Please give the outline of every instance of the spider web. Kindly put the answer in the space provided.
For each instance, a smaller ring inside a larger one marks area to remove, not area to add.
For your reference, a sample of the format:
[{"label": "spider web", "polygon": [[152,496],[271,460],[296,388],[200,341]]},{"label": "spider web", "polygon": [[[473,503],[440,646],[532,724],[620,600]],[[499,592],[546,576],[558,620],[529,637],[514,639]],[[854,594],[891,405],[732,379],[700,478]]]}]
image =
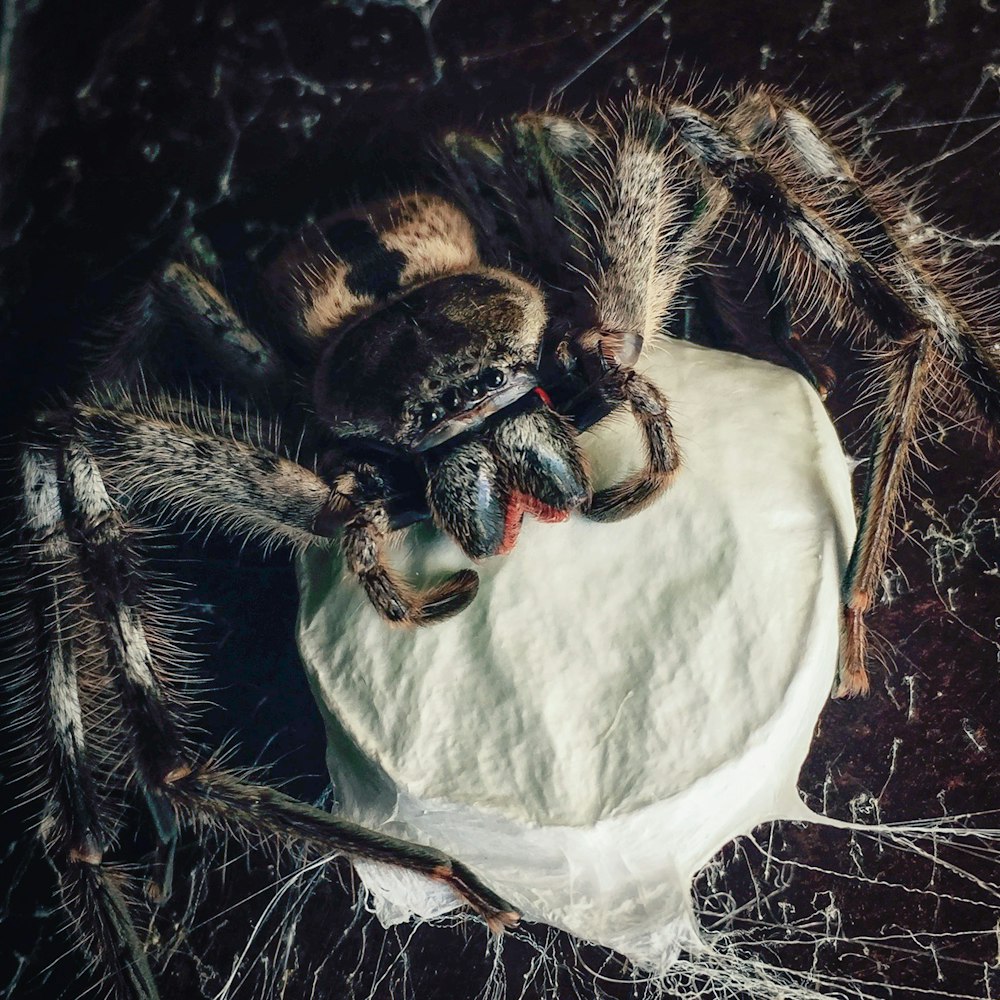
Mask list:
[{"label": "spider web", "polygon": [[[681,954],[666,971],[638,970],[619,955],[543,925],[524,925],[498,940],[487,936],[480,925],[458,915],[384,929],[363,886],[347,919],[327,936],[317,935],[313,924],[330,892],[321,863],[303,865],[281,882],[273,904],[254,924],[246,946],[220,984],[214,969],[206,995],[218,1000],[231,997],[324,997],[332,982],[344,981],[344,995],[354,998],[461,996],[482,1000],[508,1000],[556,996],[584,1000],[613,997],[646,1000],[699,997],[764,1000],[812,1000],[828,996],[876,1000],[918,997],[990,999],[998,994],[1000,940],[995,887],[974,874],[975,868],[996,866],[1000,830],[964,830],[962,816],[952,825],[917,825],[849,832],[825,830],[817,836],[848,863],[838,869],[801,861],[802,829],[777,822],[731,843],[700,874],[695,884],[697,911],[706,947],[696,956]],[[876,908],[902,890],[927,902],[917,926],[902,917],[862,931],[851,921],[860,897]],[[425,972],[443,954],[462,962],[470,981],[452,993]],[[896,861],[917,856],[925,863],[920,884],[888,880]],[[962,930],[948,928],[948,917],[961,922]],[[969,962],[968,955],[979,951],[982,962]]]}]

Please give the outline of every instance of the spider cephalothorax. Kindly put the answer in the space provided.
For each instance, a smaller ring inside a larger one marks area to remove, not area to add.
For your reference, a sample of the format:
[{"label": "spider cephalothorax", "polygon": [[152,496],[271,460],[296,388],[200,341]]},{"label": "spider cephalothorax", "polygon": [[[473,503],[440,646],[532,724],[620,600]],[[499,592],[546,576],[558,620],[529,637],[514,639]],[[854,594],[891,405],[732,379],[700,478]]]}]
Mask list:
[{"label": "spider cephalothorax", "polygon": [[[514,909],[446,855],[371,832],[232,774],[210,759],[198,762],[127,518],[172,519],[182,526],[306,548],[341,544],[347,566],[385,621],[424,625],[461,610],[474,596],[478,578],[470,568],[419,592],[391,569],[385,544],[396,529],[429,517],[474,559],[503,552],[514,543],[523,513],[557,520],[576,510],[601,521],[627,516],[657,498],[681,464],[665,397],[637,370],[659,336],[703,327],[716,347],[738,340],[722,279],[748,257],[768,298],[769,328],[783,354],[816,384],[796,349],[791,310],[847,320],[878,346],[882,389],[857,540],[843,583],[843,632],[839,692],[856,695],[867,688],[864,620],[885,568],[898,500],[938,386],[962,384],[988,418],[1000,413],[998,338],[969,322],[944,287],[939,252],[922,238],[920,218],[877,187],[870,192],[856,165],[797,107],[772,91],[737,93],[716,115],[666,94],[640,97],[594,120],[545,114],[518,115],[487,137],[458,132],[443,139],[438,170],[418,193],[393,197],[305,227],[265,273],[275,304],[252,324],[221,291],[203,252],[166,265],[123,314],[93,393],[42,413],[21,453],[20,541],[12,557],[24,584],[11,590],[23,632],[19,713],[48,751],[24,770],[44,773],[43,841],[62,878],[63,897],[121,1000],[154,999],[157,989],[118,882],[103,860],[119,834],[125,791],[137,789],[151,814],[166,873],[181,826],[215,824],[249,835],[399,865],[445,882],[497,931],[518,919]],[[645,446],[645,464],[621,482],[594,490],[578,439],[581,429],[627,405]],[[223,379],[223,397],[183,387],[193,370]],[[168,368],[183,357],[181,387]]]},{"label": "spider cephalothorax", "polygon": [[[622,386],[641,348],[641,336],[628,339],[612,330],[569,331],[552,358],[547,305],[540,287],[511,272],[481,262],[466,215],[437,196],[416,195],[394,199],[307,228],[271,270],[274,282],[312,343],[317,359],[311,385],[313,407],[343,461],[328,459],[327,468],[337,487],[320,523],[325,531],[343,528],[348,562],[382,615],[392,622],[424,625],[459,611],[476,593],[476,576],[469,570],[421,595],[392,573],[381,551],[382,528],[363,512],[407,493],[407,466],[424,486],[426,512],[475,559],[503,553],[512,548],[525,512],[547,521],[564,519],[575,508],[590,511],[591,493],[586,463],[575,432],[585,422],[573,403],[596,396],[605,403],[602,414],[623,401]],[[594,516],[623,516],[649,501],[666,479],[655,470],[613,491],[614,505],[601,501]],[[560,414],[546,389],[545,376],[553,380],[567,406]],[[666,408],[657,414],[667,437]]]}]

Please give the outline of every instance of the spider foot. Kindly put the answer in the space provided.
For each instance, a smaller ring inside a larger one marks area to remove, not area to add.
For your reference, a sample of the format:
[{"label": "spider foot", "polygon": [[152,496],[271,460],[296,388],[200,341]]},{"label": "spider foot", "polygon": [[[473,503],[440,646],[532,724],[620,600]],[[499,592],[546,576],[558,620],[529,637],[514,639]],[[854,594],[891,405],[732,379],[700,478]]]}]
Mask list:
[{"label": "spider foot", "polygon": [[479,584],[478,574],[471,570],[460,570],[439,585],[424,591],[417,590],[382,565],[369,572],[359,574],[359,579],[374,607],[389,623],[406,627],[431,625],[459,613],[475,598]]},{"label": "spider foot", "polygon": [[419,607],[415,609],[413,624],[425,625],[440,621],[460,612],[474,599],[478,590],[479,582],[478,574],[471,570],[463,570],[454,574],[442,584],[419,595],[420,599]]},{"label": "spider foot", "polygon": [[431,874],[435,879],[446,882],[467,905],[482,918],[492,932],[498,936],[502,935],[506,930],[515,928],[519,924],[520,914],[506,901],[486,886],[464,865],[456,861],[451,861],[445,865],[439,865]]},{"label": "spider foot", "polygon": [[639,512],[651,503],[666,485],[653,478],[649,478],[640,474],[635,475],[616,485],[597,492],[586,512],[587,517],[597,522],[612,522],[625,519]]},{"label": "spider foot", "polygon": [[71,861],[61,875],[62,892],[64,903],[77,920],[87,948],[94,962],[99,963],[116,997],[127,997],[131,1000],[159,1000],[159,996],[143,945],[137,934],[123,894],[120,877],[106,869],[103,864],[90,861]]},{"label": "spider foot", "polygon": [[576,347],[583,357],[585,366],[589,359],[597,358],[603,373],[621,368],[632,369],[641,355],[644,339],[638,332],[597,328],[591,328],[578,336]]},{"label": "spider foot", "polygon": [[867,651],[867,633],[863,618],[864,610],[846,605],[843,611],[843,621],[840,659],[837,684],[833,694],[834,698],[851,698],[868,696],[870,689],[870,680],[866,665]]},{"label": "spider foot", "polygon": [[813,386],[822,401],[825,403],[836,387],[837,383],[836,373],[832,367],[824,363],[812,360],[804,348],[802,334],[797,330],[789,330],[788,335],[779,341],[784,352],[796,370],[800,372]]},{"label": "spider foot", "polygon": [[815,377],[817,391],[820,397],[821,401],[826,402],[835,389],[837,384],[837,375],[833,368],[824,364],[815,364],[813,367],[813,373]]},{"label": "spider foot", "polygon": [[617,521],[638,512],[656,499],[669,485],[680,464],[680,454],[674,438],[666,399],[654,385],[636,372],[619,370],[615,374],[617,383],[615,389],[630,406],[642,433],[647,459],[645,466],[619,483],[596,492],[586,510],[587,516],[596,521]]}]

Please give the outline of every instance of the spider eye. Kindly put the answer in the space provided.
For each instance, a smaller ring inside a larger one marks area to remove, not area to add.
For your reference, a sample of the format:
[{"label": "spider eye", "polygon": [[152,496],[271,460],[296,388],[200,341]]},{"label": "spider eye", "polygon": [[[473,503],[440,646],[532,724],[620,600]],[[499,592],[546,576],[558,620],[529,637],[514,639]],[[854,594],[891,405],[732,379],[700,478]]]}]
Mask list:
[{"label": "spider eye", "polygon": [[487,387],[491,389],[499,388],[506,380],[504,373],[499,369],[491,367],[484,370],[480,377],[483,384]]},{"label": "spider eye", "polygon": [[431,403],[424,407],[422,418],[422,422],[425,427],[431,427],[445,417],[447,412],[443,406],[439,403]]},{"label": "spider eye", "polygon": [[468,397],[472,400],[477,400],[482,397],[484,390],[483,386],[478,379],[470,381],[466,386],[465,390]]},{"label": "spider eye", "polygon": [[452,412],[456,410],[460,407],[462,400],[461,396],[458,390],[454,388],[449,388],[441,395],[440,402],[446,411]]}]

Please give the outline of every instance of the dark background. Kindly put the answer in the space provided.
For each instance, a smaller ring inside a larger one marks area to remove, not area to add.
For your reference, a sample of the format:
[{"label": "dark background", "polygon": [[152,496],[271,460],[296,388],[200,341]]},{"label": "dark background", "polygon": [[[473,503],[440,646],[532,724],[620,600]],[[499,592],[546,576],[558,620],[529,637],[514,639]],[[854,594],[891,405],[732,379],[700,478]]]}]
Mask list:
[{"label": "dark background", "polygon": [[[486,124],[506,112],[544,106],[554,92],[569,110],[623,94],[631,86],[703,72],[704,86],[771,81],[808,100],[826,99],[859,127],[864,145],[921,189],[923,206],[957,238],[973,238],[985,274],[995,274],[994,231],[1000,231],[1000,17],[989,0],[880,3],[832,0],[760,5],[723,0],[656,3],[585,0],[448,0],[415,9],[397,3],[160,2],[86,5],[60,0],[4,0],[0,50],[0,320],[0,407],[15,432],[38,401],[80,385],[87,358],[80,346],[155,269],[190,224],[209,235],[236,276],[306,215],[406,179],[426,135],[442,126]],[[799,783],[810,806],[840,818],[887,822],[979,814],[955,823],[990,828],[998,805],[1000,552],[996,494],[985,489],[998,464],[982,436],[941,426],[930,436],[928,468],[908,504],[888,585],[894,600],[871,617],[884,658],[869,700],[829,704]],[[698,884],[708,925],[731,933],[763,960],[823,977],[857,975],[873,997],[992,996],[999,990],[996,840],[925,844],[927,858],[845,832],[783,823],[727,848]],[[531,927],[506,942],[499,966],[476,924],[385,934],[355,904],[344,865],[302,899],[292,891],[253,941],[231,996],[477,997],[502,967],[510,996],[642,996],[647,988],[614,956]],[[295,608],[294,578],[286,561],[214,545],[206,552],[166,535],[156,557],[190,585],[188,602],[207,623],[191,640],[205,656],[213,704],[201,717],[209,747],[235,732],[237,762],[266,762],[294,793],[313,799],[323,793],[323,735],[291,642]],[[187,845],[181,853],[181,891],[148,927],[165,997],[215,996],[273,894],[276,871],[294,872],[294,859]],[[0,982],[11,997],[82,997],[89,988],[53,908],[53,877],[24,842],[11,841],[0,890]],[[816,357],[835,363],[842,380],[832,402],[850,449],[857,451],[859,358],[818,338]],[[119,855],[137,862],[145,848],[141,837]],[[11,823],[30,818],[12,803]]]}]

